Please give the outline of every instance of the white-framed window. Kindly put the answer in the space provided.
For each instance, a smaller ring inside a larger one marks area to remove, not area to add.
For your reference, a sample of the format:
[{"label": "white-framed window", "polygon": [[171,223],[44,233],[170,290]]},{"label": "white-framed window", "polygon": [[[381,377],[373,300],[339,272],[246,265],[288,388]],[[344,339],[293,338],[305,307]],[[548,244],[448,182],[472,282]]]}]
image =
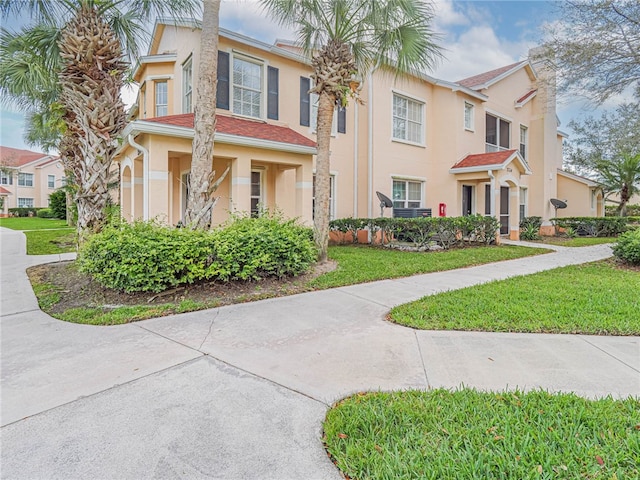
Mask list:
[{"label": "white-framed window", "polygon": [[474,105],[468,102],[464,102],[464,126],[465,130],[474,131]]},{"label": "white-framed window", "polygon": [[511,124],[509,121],[488,113],[486,115],[486,152],[493,152],[502,150],[506,150],[510,148],[510,138]]},{"label": "white-framed window", "polygon": [[55,188],[55,175],[48,175],[47,178],[47,184],[48,188],[52,189]]},{"label": "white-framed window", "polygon": [[251,210],[251,217],[258,217],[260,214],[260,209],[264,201],[263,196],[263,170],[251,170],[251,194],[250,198]]},{"label": "white-framed window", "polygon": [[394,208],[419,208],[422,206],[423,182],[417,181],[394,179],[392,189],[392,199]]},{"label": "white-framed window", "polygon": [[520,187],[519,204],[519,217],[521,222],[527,216],[528,204],[528,189],[524,187]]},{"label": "white-framed window", "polygon": [[520,125],[520,134],[519,151],[521,155],[525,161],[527,159],[528,135],[528,129],[525,125]]},{"label": "white-framed window", "polygon": [[32,198],[27,198],[19,197],[17,201],[17,207],[20,208],[33,208],[34,204],[34,199]]},{"label": "white-framed window", "polygon": [[[335,175],[330,175],[330,191],[329,202],[330,218],[331,220],[335,219]],[[312,203],[312,217],[316,216],[315,215],[315,202],[316,190],[315,186],[316,176],[314,173],[313,178]]]},{"label": "white-framed window", "polygon": [[424,144],[424,125],[423,121],[424,115],[424,103],[395,93],[393,95],[393,109],[392,118],[393,130],[392,135],[394,140],[399,140],[419,144]]},{"label": "white-framed window", "polygon": [[234,56],[233,59],[233,73],[232,78],[233,86],[232,90],[233,94],[233,112],[241,115],[258,118],[262,117],[263,65],[254,61]]},{"label": "white-framed window", "polygon": [[193,72],[192,57],[189,57],[183,65],[182,87],[183,89],[183,113],[192,113],[193,101]]},{"label": "white-framed window", "polygon": [[168,115],[168,83],[165,79],[161,81],[155,81],[155,116],[159,117]]},{"label": "white-framed window", "polygon": [[33,187],[34,181],[34,175],[30,173],[24,173],[20,172],[18,175],[18,186],[27,187]]},{"label": "white-framed window", "polygon": [[13,185],[13,176],[11,172],[5,171],[1,171],[0,169],[0,185]]}]

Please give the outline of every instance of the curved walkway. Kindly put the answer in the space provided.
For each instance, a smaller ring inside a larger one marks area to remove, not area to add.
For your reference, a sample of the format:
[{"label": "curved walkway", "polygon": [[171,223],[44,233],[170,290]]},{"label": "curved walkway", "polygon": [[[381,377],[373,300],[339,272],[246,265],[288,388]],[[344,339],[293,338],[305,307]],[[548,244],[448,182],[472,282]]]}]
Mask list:
[{"label": "curved walkway", "polygon": [[24,234],[0,228],[1,256],[1,404],[1,478],[105,478],[341,479],[321,445],[321,423],[331,403],[353,392],[365,390],[470,386],[482,389],[533,388],[575,392],[590,397],[640,395],[640,338],[435,331],[415,331],[383,321],[390,307],[436,292],[609,257],[611,247],[557,248],[555,253],[476,267],[333,289],[109,327],[77,325],[55,320],[39,310],[24,269],[28,266],[73,257],[69,254],[41,257],[26,256]]}]

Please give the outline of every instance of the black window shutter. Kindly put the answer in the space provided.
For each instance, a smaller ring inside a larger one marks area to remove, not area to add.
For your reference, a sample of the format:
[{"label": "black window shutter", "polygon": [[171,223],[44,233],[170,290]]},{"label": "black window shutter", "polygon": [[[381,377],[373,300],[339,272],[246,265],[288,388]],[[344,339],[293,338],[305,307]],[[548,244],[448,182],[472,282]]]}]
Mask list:
[{"label": "black window shutter", "polygon": [[217,97],[216,108],[227,110],[230,110],[229,98],[230,78],[229,74],[230,70],[230,62],[229,53],[220,51],[218,51],[217,81],[218,79],[217,88]]},{"label": "black window shutter", "polygon": [[337,124],[337,129],[338,133],[346,133],[346,108],[344,107],[338,107]]},{"label": "black window shutter", "polygon": [[310,79],[305,77],[300,77],[300,125],[305,126],[310,126],[310,96],[309,92],[310,88]]},{"label": "black window shutter", "polygon": [[267,87],[267,117],[270,119],[278,120],[279,113],[278,108],[279,70],[274,67],[268,66]]}]

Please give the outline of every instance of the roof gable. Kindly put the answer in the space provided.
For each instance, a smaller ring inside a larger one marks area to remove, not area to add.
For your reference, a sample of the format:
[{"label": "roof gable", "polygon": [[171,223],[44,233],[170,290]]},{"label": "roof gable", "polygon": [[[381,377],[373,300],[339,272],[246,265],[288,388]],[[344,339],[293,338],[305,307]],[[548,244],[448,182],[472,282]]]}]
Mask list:
[{"label": "roof gable", "polygon": [[519,164],[523,173],[528,175],[532,173],[527,163],[516,149],[502,151],[468,155],[451,167],[450,173],[460,173],[490,170],[505,169],[510,163],[515,162]]},{"label": "roof gable", "polygon": [[523,68],[527,68],[529,74],[533,79],[537,78],[535,72],[529,60],[524,60],[473,76],[457,81],[456,83],[468,88],[475,90],[482,90],[487,88],[501,80],[513,74]]},{"label": "roof gable", "polygon": [[19,168],[31,163],[42,160],[48,162],[53,158],[52,156],[42,153],[22,149],[18,149],[10,147],[0,146],[0,164],[4,166]]}]

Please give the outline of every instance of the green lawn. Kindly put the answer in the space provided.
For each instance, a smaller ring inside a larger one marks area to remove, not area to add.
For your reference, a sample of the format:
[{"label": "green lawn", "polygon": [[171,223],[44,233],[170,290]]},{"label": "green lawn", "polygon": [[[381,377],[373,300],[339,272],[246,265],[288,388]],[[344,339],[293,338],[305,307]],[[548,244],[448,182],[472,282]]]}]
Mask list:
[{"label": "green lawn", "polygon": [[323,275],[311,282],[310,286],[314,288],[329,288],[386,279],[410,276],[416,274],[436,272],[518,258],[550,252],[543,248],[518,247],[503,245],[497,246],[476,247],[444,251],[419,253],[363,246],[335,246],[329,248],[329,258],[338,262],[338,266],[336,270]]},{"label": "green lawn", "polygon": [[569,394],[550,394],[542,391],[485,393],[466,389],[454,392],[442,390],[357,394],[341,402],[328,413],[324,424],[325,444],[338,467],[349,478],[360,480],[387,479],[448,479],[465,480],[488,479],[608,479],[627,480],[640,478],[640,400],[631,398],[615,401],[609,398],[592,401]]},{"label": "green lawn", "polygon": [[76,251],[76,232],[74,228],[66,228],[62,229],[24,231],[27,241],[27,254],[34,255],[55,254]]},{"label": "green lawn", "polygon": [[15,230],[33,230],[48,229],[67,228],[68,226],[65,220],[49,219],[34,217],[11,217],[7,218],[0,218],[0,227],[3,227]]},{"label": "green lawn", "polygon": [[534,274],[443,293],[394,308],[389,315],[394,322],[419,329],[518,332],[572,333],[618,335],[640,335],[640,274],[636,271],[617,268],[612,262],[603,261],[582,265],[570,266]]},{"label": "green lawn", "polygon": [[560,237],[543,237],[540,241],[543,244],[549,244],[570,247],[579,247],[596,245],[617,242],[617,237],[578,237],[574,238]]}]

